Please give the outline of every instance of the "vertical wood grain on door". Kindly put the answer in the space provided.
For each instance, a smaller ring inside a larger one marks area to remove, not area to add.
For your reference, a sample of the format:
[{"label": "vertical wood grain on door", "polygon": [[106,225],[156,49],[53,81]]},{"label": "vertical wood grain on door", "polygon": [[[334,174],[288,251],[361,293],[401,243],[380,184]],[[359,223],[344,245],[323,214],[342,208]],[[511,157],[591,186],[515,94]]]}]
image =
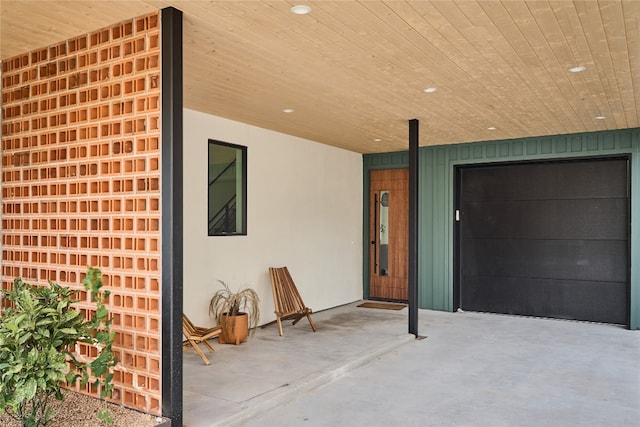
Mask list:
[{"label": "vertical wood grain on door", "polygon": [[[370,172],[370,211],[369,230],[370,242],[369,259],[370,265],[369,294],[370,298],[407,301],[408,297],[408,169],[391,169],[389,170],[374,170]],[[380,204],[382,192],[387,192],[388,208],[386,213],[388,218],[388,226],[385,231],[388,239],[386,270],[381,269],[380,224]]]}]

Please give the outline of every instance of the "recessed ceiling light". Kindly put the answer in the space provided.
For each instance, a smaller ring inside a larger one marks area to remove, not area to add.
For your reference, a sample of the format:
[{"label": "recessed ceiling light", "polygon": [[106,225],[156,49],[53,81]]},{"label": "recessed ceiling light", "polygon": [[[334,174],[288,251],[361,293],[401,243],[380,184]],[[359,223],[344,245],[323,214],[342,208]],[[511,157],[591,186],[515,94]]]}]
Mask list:
[{"label": "recessed ceiling light", "polygon": [[486,128],[491,131],[493,131],[497,129],[496,127],[493,126]]},{"label": "recessed ceiling light", "polygon": [[438,88],[432,87],[428,87],[422,90],[426,93],[432,93],[438,90],[436,89]]},{"label": "recessed ceiling light", "polygon": [[304,15],[310,13],[311,9],[309,6],[303,5],[294,5],[294,6],[290,8],[290,11],[295,14],[300,15]]},{"label": "recessed ceiling light", "polygon": [[576,73],[581,72],[586,70],[586,67],[584,66],[576,66],[568,69],[569,72]]},{"label": "recessed ceiling light", "polygon": [[606,119],[606,116],[596,116],[595,119],[599,120],[603,120]]},{"label": "recessed ceiling light", "polygon": [[292,113],[296,110],[290,108],[287,108],[282,110],[284,113]]},{"label": "recessed ceiling light", "polygon": [[375,138],[374,141],[376,142],[380,142],[383,140],[380,138]]}]

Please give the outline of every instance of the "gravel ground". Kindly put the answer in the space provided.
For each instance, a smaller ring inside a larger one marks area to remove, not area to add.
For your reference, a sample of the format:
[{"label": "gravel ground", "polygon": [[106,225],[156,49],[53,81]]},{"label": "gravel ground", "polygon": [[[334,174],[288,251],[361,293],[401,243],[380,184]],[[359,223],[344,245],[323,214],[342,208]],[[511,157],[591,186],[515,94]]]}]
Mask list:
[{"label": "gravel ground", "polygon": [[[97,418],[97,414],[107,407],[114,422],[110,426],[117,427],[151,427],[159,424],[165,419],[146,414],[133,410],[73,392],[67,392],[66,397],[62,405],[55,401],[55,407],[54,411],[58,413],[50,427],[94,427],[105,426],[105,424]],[[4,413],[0,417],[0,426],[5,427],[20,427],[20,423],[14,420]]]}]

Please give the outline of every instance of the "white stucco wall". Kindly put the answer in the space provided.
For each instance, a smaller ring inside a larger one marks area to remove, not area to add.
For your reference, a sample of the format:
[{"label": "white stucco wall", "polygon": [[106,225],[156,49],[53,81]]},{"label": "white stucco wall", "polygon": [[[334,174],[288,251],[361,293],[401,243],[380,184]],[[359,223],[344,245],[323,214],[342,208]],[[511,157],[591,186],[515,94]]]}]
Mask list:
[{"label": "white stucco wall", "polygon": [[[362,299],[362,158],[360,154],[186,109],[184,116],[184,310],[195,323],[203,325],[215,324],[208,316],[208,301],[218,286],[217,279],[225,280],[232,288],[248,285],[256,289],[261,298],[261,324],[275,319],[268,272],[270,266],[287,266],[306,304],[316,311]],[[209,237],[207,231],[207,144],[209,138],[248,147],[248,191],[247,236]]]}]

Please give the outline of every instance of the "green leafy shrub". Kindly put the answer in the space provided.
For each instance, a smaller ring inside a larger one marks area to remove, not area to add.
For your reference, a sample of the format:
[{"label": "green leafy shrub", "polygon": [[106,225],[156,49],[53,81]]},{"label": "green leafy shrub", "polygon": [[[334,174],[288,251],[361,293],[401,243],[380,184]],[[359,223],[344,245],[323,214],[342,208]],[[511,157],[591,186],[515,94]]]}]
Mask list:
[{"label": "green leafy shrub", "polygon": [[[110,331],[111,320],[104,303],[108,300],[109,291],[102,290],[101,272],[97,269],[89,268],[83,283],[97,309],[91,319],[86,321],[81,311],[73,307],[77,292],[52,282],[47,286],[36,286],[25,283],[19,278],[15,279],[13,289],[4,293],[14,307],[6,309],[4,317],[0,317],[0,413],[5,413],[18,420],[26,427],[37,427],[50,425],[55,415],[51,409],[52,399],[64,400],[62,390],[65,384],[73,385],[80,378],[82,387],[92,380],[100,390],[100,397],[108,397],[113,389],[111,368],[118,362],[111,348],[116,335]],[[74,352],[77,343],[85,343],[97,348],[97,357],[91,360],[82,359]]]}]

